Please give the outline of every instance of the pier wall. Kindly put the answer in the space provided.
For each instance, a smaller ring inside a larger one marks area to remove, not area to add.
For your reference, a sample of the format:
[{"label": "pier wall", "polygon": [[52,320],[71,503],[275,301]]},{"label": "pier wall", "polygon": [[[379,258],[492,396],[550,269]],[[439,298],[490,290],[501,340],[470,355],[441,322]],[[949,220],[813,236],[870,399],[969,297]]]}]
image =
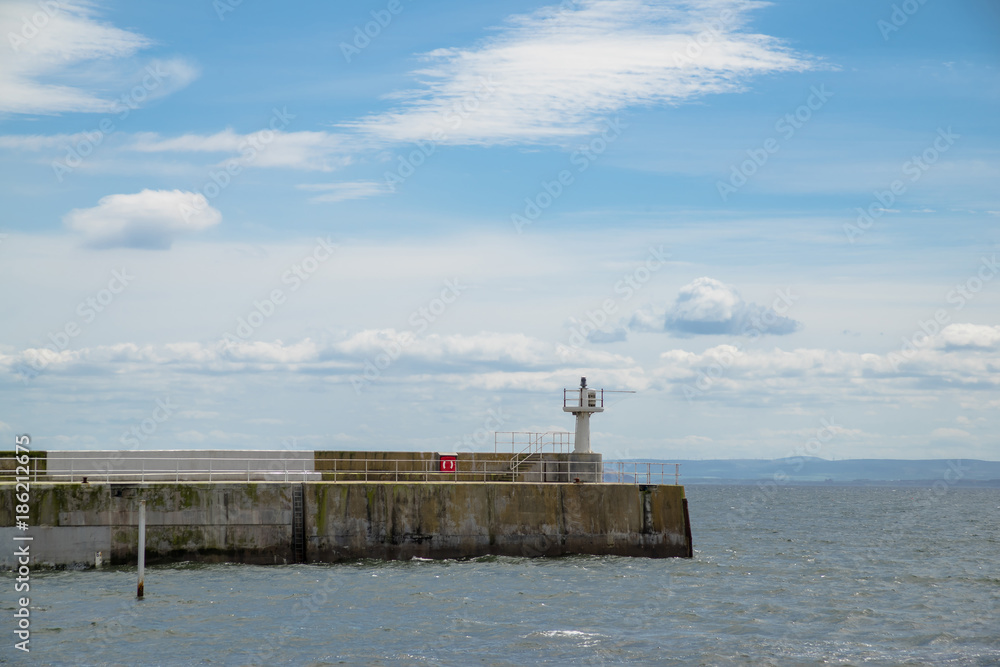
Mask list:
[{"label": "pier wall", "polygon": [[[351,559],[465,558],[485,555],[534,556],[585,554],[666,557],[691,555],[690,533],[683,487],[670,485],[428,482],[416,483],[310,482],[208,482],[95,484],[31,482],[28,531],[15,529],[15,484],[0,482],[0,539],[11,545],[13,535],[32,536],[31,549],[34,564],[55,566],[92,565],[98,551],[109,564],[130,564],[136,562],[138,502],[146,500],[146,550],[148,562],[180,561],[265,563],[328,562]],[[300,488],[304,513],[298,524],[292,510],[296,487]],[[0,551],[0,568],[13,566],[12,550]],[[303,552],[295,553],[296,530],[301,532]]]}]

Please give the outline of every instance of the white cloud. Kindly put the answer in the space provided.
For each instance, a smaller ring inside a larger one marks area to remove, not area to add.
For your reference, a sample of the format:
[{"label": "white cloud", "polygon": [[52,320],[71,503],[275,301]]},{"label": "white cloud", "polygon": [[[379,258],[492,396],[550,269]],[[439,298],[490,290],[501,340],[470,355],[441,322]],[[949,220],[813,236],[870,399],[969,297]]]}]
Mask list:
[{"label": "white cloud", "polygon": [[431,373],[445,377],[455,374],[545,372],[566,367],[619,369],[636,367],[636,362],[628,357],[604,352],[573,349],[520,334],[484,332],[473,335],[432,335],[417,337],[410,332],[381,329],[360,331],[334,341],[319,343],[308,338],[294,343],[275,341],[221,341],[216,344],[178,343],[155,346],[127,343],[55,352],[46,348],[32,348],[13,355],[0,355],[0,363],[16,374],[18,369],[43,368],[48,373],[72,372],[83,367],[113,372],[113,368],[172,367],[189,372],[222,373],[256,372],[262,370],[350,375],[364,372],[366,362],[390,353],[402,376]]},{"label": "white cloud", "polygon": [[[62,0],[58,2],[7,2],[0,4],[0,32],[9,43],[0,50],[0,111],[23,114],[51,114],[67,112],[108,112],[123,108],[123,97],[133,106],[146,100],[164,95],[186,85],[198,75],[198,69],[183,59],[154,61],[142,68],[124,60],[153,43],[142,35],[101,22],[90,3]],[[107,81],[133,80],[137,88],[108,91]],[[136,67],[131,77],[122,73],[130,67]]]},{"label": "white cloud", "polygon": [[221,212],[209,205],[201,194],[176,190],[143,190],[139,193],[110,195],[100,199],[96,207],[85,209],[75,209],[64,217],[64,222],[69,229],[84,233],[87,245],[98,248],[125,247],[157,249],[168,249],[175,239],[182,234],[201,231],[219,223],[221,219]]},{"label": "white cloud", "polygon": [[385,183],[370,181],[356,181],[350,182],[319,184],[301,184],[296,186],[297,189],[314,192],[320,192],[325,193],[309,198],[314,202],[337,202],[365,198],[387,194],[389,190]]},{"label": "white cloud", "polygon": [[0,148],[35,152],[55,148],[61,148],[68,145],[76,144],[87,139],[87,133],[80,133],[71,134],[39,135],[8,135],[0,136]]},{"label": "white cloud", "polygon": [[[920,347],[879,354],[849,352],[819,349],[771,350],[749,350],[733,345],[721,345],[696,353],[680,350],[671,350],[660,354],[664,365],[651,372],[665,386],[671,386],[693,397],[723,400],[764,400],[779,395],[788,403],[831,400],[852,396],[868,401],[887,400],[894,395],[921,396],[926,400],[935,400],[940,392],[949,389],[965,390],[972,387],[990,390],[1000,389],[1000,379],[994,370],[1000,362],[1000,345],[986,350],[974,347],[949,348],[947,342],[955,334],[946,329]],[[952,325],[962,329],[974,325]]]},{"label": "white cloud", "polygon": [[318,131],[285,132],[266,129],[246,134],[240,134],[229,129],[209,135],[188,134],[170,138],[161,138],[157,133],[145,133],[136,136],[136,140],[127,148],[139,152],[195,152],[229,154],[231,159],[238,158],[243,166],[290,168],[317,171],[329,171],[351,164],[351,159],[345,138],[340,135]]},{"label": "white cloud", "polygon": [[[651,306],[638,310],[633,314],[629,325],[632,330],[656,332],[668,331],[682,335],[756,335],[769,334],[781,335],[792,333],[800,327],[799,323],[776,312],[774,308],[746,302],[734,288],[710,277],[701,277],[681,288],[673,305],[669,308],[661,310]],[[788,307],[788,300],[779,298],[775,302],[774,307]]]},{"label": "white cloud", "polygon": [[970,433],[964,430],[955,428],[938,428],[931,432],[931,437],[937,440],[947,440],[966,439],[971,437]]},{"label": "white cloud", "polygon": [[968,349],[974,349],[991,350],[1000,349],[1000,326],[979,325],[963,323],[957,323],[946,326],[935,340],[936,345],[947,350]]},{"label": "white cloud", "polygon": [[658,363],[645,368],[629,356],[569,347],[520,334],[492,332],[419,336],[393,329],[369,329],[322,342],[307,338],[296,342],[262,341],[144,345],[128,343],[56,352],[42,347],[0,355],[0,365],[14,375],[33,366],[54,374],[87,372],[113,374],[159,369],[218,375],[266,372],[347,378],[364,372],[367,364],[392,359],[380,380],[402,382],[437,382],[461,387],[543,389],[561,388],[566,378],[598,372],[606,385],[678,391],[684,386],[697,387],[704,397],[724,400],[782,395],[789,405],[818,397],[853,396],[866,400],[894,394],[912,395],[962,387],[1000,388],[1000,379],[994,369],[1000,365],[1000,344],[987,352],[980,348],[945,349],[945,342],[955,334],[945,330],[920,349],[879,354],[820,349],[746,350],[734,345],[718,345],[699,353],[676,349],[661,353]]},{"label": "white cloud", "polygon": [[[805,441],[818,428],[804,417],[833,417],[838,459],[846,453],[839,446],[904,457],[918,446],[959,444],[986,453],[992,445],[988,419],[998,407],[1000,349],[944,348],[945,331],[895,364],[892,351],[875,354],[824,349],[750,350],[726,344],[698,352],[674,349],[648,361],[613,354],[574,349],[531,336],[497,332],[419,336],[393,329],[372,329],[316,340],[149,344],[125,343],[63,350],[6,348],[0,355],[0,386],[21,387],[24,379],[33,392],[51,392],[52,400],[72,405],[83,397],[103,405],[105,395],[125,397],[144,415],[165,386],[172,386],[171,400],[181,408],[169,425],[173,441],[205,446],[229,442],[223,434],[242,432],[253,419],[259,428],[239,446],[274,446],[272,426],[294,434],[306,401],[325,410],[331,401],[356,418],[355,436],[368,444],[395,432],[389,415],[408,414],[406,431],[464,432],[459,424],[470,413],[469,428],[478,428],[483,413],[501,403],[515,415],[507,428],[522,429],[529,423],[550,423],[559,409],[561,390],[586,375],[594,386],[640,391],[635,400],[609,410],[611,416],[658,435],[653,438],[602,438],[603,447],[641,448],[658,459],[666,448],[711,447],[713,455],[727,456],[736,450],[776,456]],[[355,393],[352,379],[382,355],[394,358],[359,396]],[[260,410],[275,386],[301,398],[279,415]],[[933,416],[957,401],[972,423],[942,420]],[[243,396],[251,407],[249,412],[235,408],[233,398]],[[737,437],[726,430],[737,414],[741,416]],[[320,436],[311,446],[331,447],[328,436]],[[661,418],[665,410],[671,417],[666,432]],[[608,427],[610,433],[622,433],[621,423]],[[116,443],[119,434],[111,429],[106,436]],[[42,373],[29,380],[32,365]],[[414,447],[427,446],[403,436]]]},{"label": "white cloud", "polygon": [[386,141],[399,142],[432,139],[438,130],[444,141],[460,144],[486,144],[524,142],[556,142],[594,132],[605,118],[632,106],[677,103],[708,94],[741,91],[750,77],[769,73],[807,70],[814,62],[789,50],[772,37],[744,32],[746,13],[765,3],[736,0],[654,2],[650,0],[582,0],[571,7],[565,3],[511,18],[498,35],[471,49],[439,49],[426,55],[430,65],[414,74],[429,82],[424,90],[403,93],[405,101],[398,109],[370,116],[344,125]]}]

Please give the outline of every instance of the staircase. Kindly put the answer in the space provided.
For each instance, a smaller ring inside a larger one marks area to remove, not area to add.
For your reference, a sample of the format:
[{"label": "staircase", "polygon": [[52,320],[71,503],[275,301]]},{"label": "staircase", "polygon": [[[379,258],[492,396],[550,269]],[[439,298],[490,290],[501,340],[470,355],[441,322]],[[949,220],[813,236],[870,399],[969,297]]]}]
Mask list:
[{"label": "staircase", "polygon": [[293,556],[296,563],[301,563],[306,562],[305,543],[304,501],[302,484],[294,484],[292,487],[292,530]]}]

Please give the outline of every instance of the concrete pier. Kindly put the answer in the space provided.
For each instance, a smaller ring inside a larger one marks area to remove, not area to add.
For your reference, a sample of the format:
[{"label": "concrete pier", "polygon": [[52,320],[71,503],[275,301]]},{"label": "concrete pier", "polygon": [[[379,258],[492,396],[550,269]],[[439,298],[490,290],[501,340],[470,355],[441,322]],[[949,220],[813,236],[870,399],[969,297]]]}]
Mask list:
[{"label": "concrete pier", "polygon": [[[691,538],[683,487],[673,483],[677,472],[660,464],[603,464],[601,455],[560,452],[482,453],[344,452],[49,452],[33,452],[28,476],[14,471],[13,460],[0,454],[0,539],[10,542],[15,535],[31,535],[33,563],[54,566],[91,566],[99,552],[108,564],[136,563],[140,502],[146,505],[146,554],[150,562],[182,561],[266,563],[329,562],[351,559],[467,558],[486,555],[539,556],[581,554],[676,557],[691,556]],[[27,531],[16,528],[15,519],[24,512],[25,483],[29,484]],[[12,554],[0,552],[0,568],[13,566]]]},{"label": "concrete pier", "polygon": [[[32,483],[28,532],[14,529],[14,484],[0,483],[0,540],[10,541],[14,534],[33,536],[32,553],[35,564],[55,566],[92,566],[97,551],[111,564],[135,564],[139,500],[145,500],[147,509],[146,554],[150,563],[188,560],[206,562],[295,563],[293,507],[294,486],[302,486],[305,562],[331,562],[350,559],[466,558],[492,554],[527,557],[586,554],[662,557],[690,556],[691,550],[683,487],[668,485],[505,483],[213,482],[132,484]],[[12,554],[0,552],[0,567],[13,567]]]}]

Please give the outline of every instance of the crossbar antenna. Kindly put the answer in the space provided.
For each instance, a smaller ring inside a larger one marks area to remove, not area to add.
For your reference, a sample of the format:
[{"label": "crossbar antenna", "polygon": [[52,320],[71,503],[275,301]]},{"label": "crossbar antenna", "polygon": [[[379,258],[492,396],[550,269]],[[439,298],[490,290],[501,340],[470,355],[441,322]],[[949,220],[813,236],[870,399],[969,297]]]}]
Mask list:
[{"label": "crossbar antenna", "polygon": [[580,388],[564,389],[564,412],[573,413],[576,419],[576,424],[574,453],[581,454],[593,453],[590,446],[590,418],[592,414],[604,411],[604,393],[635,393],[634,391],[593,389],[587,387],[586,377],[581,377]]}]

